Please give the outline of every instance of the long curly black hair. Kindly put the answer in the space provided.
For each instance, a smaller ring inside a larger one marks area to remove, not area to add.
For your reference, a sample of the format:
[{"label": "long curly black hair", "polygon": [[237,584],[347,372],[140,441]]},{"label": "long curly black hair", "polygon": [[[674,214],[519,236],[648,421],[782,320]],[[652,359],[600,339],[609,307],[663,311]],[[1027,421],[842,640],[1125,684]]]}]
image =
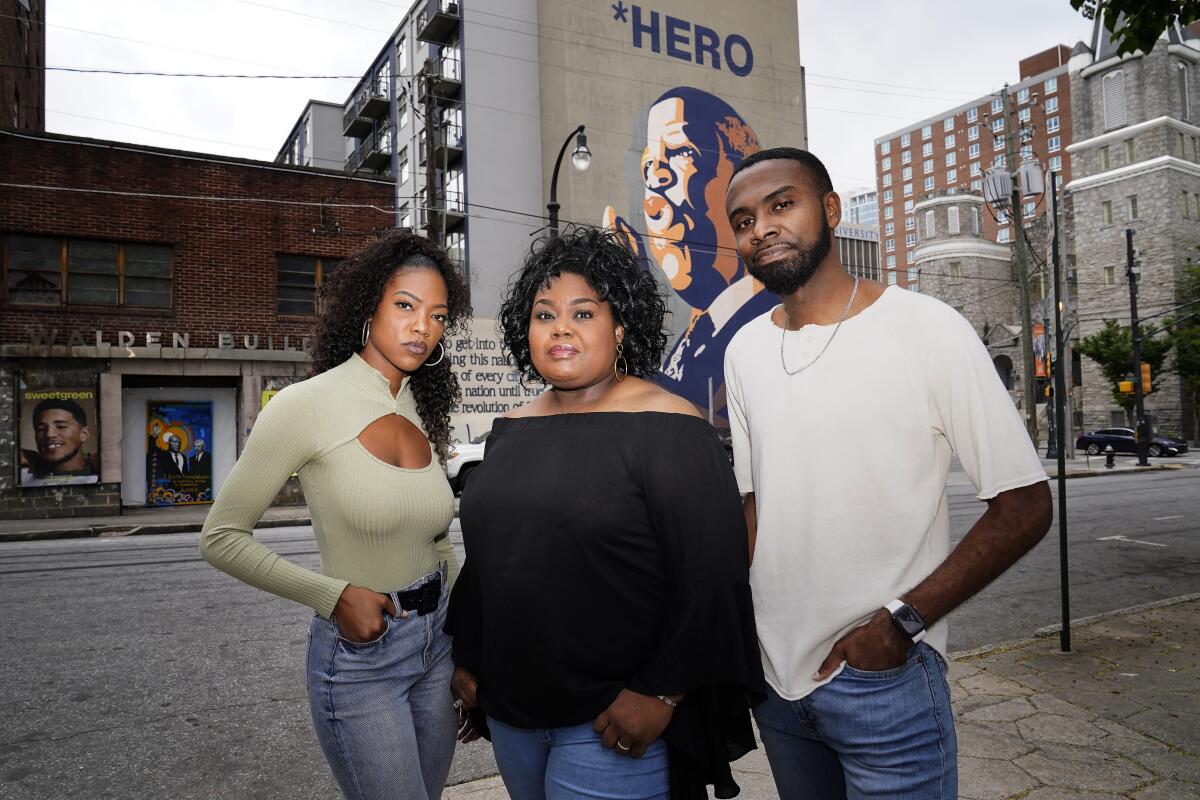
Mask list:
[{"label": "long curly black hair", "polygon": [[[410,265],[433,269],[441,275],[447,288],[448,308],[443,346],[450,351],[449,339],[466,331],[471,312],[466,285],[457,267],[442,248],[425,238],[412,233],[397,231],[363,248],[344,261],[327,277],[320,291],[320,308],[313,354],[313,374],[319,374],[343,363],[362,348],[362,324],[373,315],[382,297],[386,283],[396,271]],[[424,366],[411,375],[410,384],[420,417],[432,446],[442,464],[448,457],[451,439],[450,410],[461,399],[461,391],[449,358],[443,358],[438,364]]]},{"label": "long curly black hair", "polygon": [[643,377],[654,374],[659,368],[667,342],[664,326],[666,304],[656,279],[644,269],[615,232],[578,225],[556,237],[540,240],[533,244],[520,269],[510,282],[499,313],[499,327],[509,360],[525,380],[546,382],[533,366],[528,339],[533,303],[538,292],[564,273],[578,274],[611,307],[615,322],[624,327],[623,354],[628,364],[628,374]]}]

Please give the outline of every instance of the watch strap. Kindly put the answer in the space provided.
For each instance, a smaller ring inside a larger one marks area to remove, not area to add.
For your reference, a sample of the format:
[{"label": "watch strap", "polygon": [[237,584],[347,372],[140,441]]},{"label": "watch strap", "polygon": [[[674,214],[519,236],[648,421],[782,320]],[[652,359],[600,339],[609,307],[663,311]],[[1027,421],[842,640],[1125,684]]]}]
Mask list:
[{"label": "watch strap", "polygon": [[[886,603],[885,607],[889,614],[893,616],[893,621],[899,630],[904,630],[894,618],[897,611],[906,607],[910,609],[920,618],[920,614],[908,604],[898,598]],[[927,636],[927,628],[922,627],[920,631],[910,635],[906,633],[914,644],[921,642]]]}]

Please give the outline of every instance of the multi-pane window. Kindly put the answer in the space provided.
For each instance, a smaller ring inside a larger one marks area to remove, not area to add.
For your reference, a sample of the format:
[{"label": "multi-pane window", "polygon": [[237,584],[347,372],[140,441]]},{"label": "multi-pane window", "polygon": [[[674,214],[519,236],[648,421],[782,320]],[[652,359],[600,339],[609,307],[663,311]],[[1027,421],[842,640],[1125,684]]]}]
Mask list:
[{"label": "multi-pane window", "polygon": [[1029,99],[1030,91],[1028,87],[1019,89],[1017,99],[1019,103],[1026,103]]},{"label": "multi-pane window", "polygon": [[1135,139],[1126,139],[1123,143],[1125,159],[1126,164],[1130,164],[1134,162],[1136,158],[1136,154]]},{"label": "multi-pane window", "polygon": [[1003,109],[1003,99],[998,97],[993,99],[991,107],[992,114],[1002,113]]},{"label": "multi-pane window", "polygon": [[1050,77],[1044,83],[1044,92],[1047,94],[1053,94],[1057,89],[1057,77]]},{"label": "multi-pane window", "polygon": [[1055,172],[1061,172],[1062,166],[1062,156],[1052,156],[1048,162],[1050,171]]},{"label": "multi-pane window", "polygon": [[316,294],[326,277],[333,272],[339,264],[337,260],[301,255],[277,254],[277,313],[289,315],[313,315],[316,310]]},{"label": "multi-pane window", "polygon": [[1018,118],[1020,122],[1025,123],[1029,122],[1031,118],[1031,110],[1028,106],[1024,108],[1021,108],[1018,112]]},{"label": "multi-pane window", "polygon": [[922,156],[925,157],[931,156],[933,152],[933,146],[932,142],[925,142],[922,147]]},{"label": "multi-pane window", "polygon": [[912,265],[915,261],[915,251],[910,250],[905,253],[906,263]]},{"label": "multi-pane window", "polygon": [[894,209],[889,206],[884,209],[884,219],[892,219],[894,216]]},{"label": "multi-pane window", "polygon": [[1059,105],[1059,101],[1057,97],[1046,98],[1044,105],[1044,111],[1047,113],[1052,113],[1057,112]]},{"label": "multi-pane window", "polygon": [[908,247],[913,247],[916,243],[916,233],[906,234],[905,242]]},{"label": "multi-pane window", "polygon": [[461,214],[465,212],[465,198],[463,174],[461,169],[456,167],[445,171],[445,206],[447,210]]},{"label": "multi-pane window", "polygon": [[465,234],[461,231],[454,231],[446,234],[445,247],[448,256],[454,261],[461,264],[465,258]]},{"label": "multi-pane window", "polygon": [[1098,153],[1099,165],[1099,169],[1103,171],[1109,169],[1110,167],[1111,160],[1109,147],[1106,145],[1099,148]]},{"label": "multi-pane window", "polygon": [[1047,139],[1047,151],[1050,153],[1054,153],[1061,149],[1061,136],[1052,136]]},{"label": "multi-pane window", "polygon": [[927,174],[932,172],[934,168],[934,163],[933,159],[926,159],[923,163],[923,173]]},{"label": "multi-pane window", "polygon": [[1008,228],[1003,228],[998,230],[996,240],[999,243],[1006,243],[1010,241],[1011,233]]},{"label": "multi-pane window", "polygon": [[912,176],[912,166],[905,166],[902,171],[902,180],[911,180]]},{"label": "multi-pane window", "polygon": [[976,179],[971,181],[970,187],[971,191],[976,192],[982,191],[982,179]]},{"label": "multi-pane window", "polygon": [[1006,159],[1005,154],[1001,153],[995,156],[993,160],[993,167],[999,169],[1005,168],[1006,164]]},{"label": "multi-pane window", "polygon": [[1060,128],[1060,118],[1056,116],[1047,118],[1046,123],[1046,130],[1049,132],[1057,132]]},{"label": "multi-pane window", "polygon": [[895,240],[890,238],[885,240],[885,250],[888,252],[894,252],[895,248]]},{"label": "multi-pane window", "polygon": [[908,267],[907,272],[908,288],[912,291],[919,292],[919,271],[913,267]]},{"label": "multi-pane window", "polygon": [[897,274],[895,270],[889,270],[887,273],[887,285],[892,286],[897,284]]},{"label": "multi-pane window", "polygon": [[407,127],[409,120],[409,106],[406,92],[402,92],[397,99],[398,109],[398,123],[400,128]]},{"label": "multi-pane window", "polygon": [[979,137],[979,125],[973,125],[968,128],[968,141],[976,141]]},{"label": "multi-pane window", "polygon": [[1136,195],[1127,196],[1127,208],[1128,216],[1131,221],[1138,219],[1138,199]]},{"label": "multi-pane window", "polygon": [[1031,144],[1021,146],[1020,151],[1020,160],[1023,162],[1033,160],[1034,156],[1033,147]]},{"label": "multi-pane window", "polygon": [[943,120],[943,131],[949,131],[953,130],[954,126],[954,121],[953,117],[948,117]]},{"label": "multi-pane window", "polygon": [[968,123],[972,123],[977,121],[978,117],[978,108],[972,108],[967,111],[967,119]]},{"label": "multi-pane window", "polygon": [[1114,223],[1113,206],[1111,201],[1102,201],[1102,220],[1103,224],[1110,225]]},{"label": "multi-pane window", "polygon": [[890,141],[886,141],[880,144],[880,153],[885,154],[890,153]]},{"label": "multi-pane window", "polygon": [[950,151],[945,154],[945,162],[946,166],[951,166],[955,165],[956,161],[956,152]]},{"label": "multi-pane window", "polygon": [[998,151],[1005,149],[1006,139],[1004,135],[998,135],[994,137],[993,144],[993,149]]},{"label": "multi-pane window", "polygon": [[890,156],[882,158],[881,163],[881,168],[883,171],[887,171],[891,169],[891,157]]},{"label": "multi-pane window", "polygon": [[978,158],[980,155],[980,147],[979,143],[969,144],[968,151],[968,157],[972,159]]},{"label": "multi-pane window", "polygon": [[915,229],[915,217],[911,216],[906,216],[905,221],[905,229],[910,231]]},{"label": "multi-pane window", "polygon": [[1104,272],[1104,285],[1110,287],[1116,285],[1116,265],[1109,265],[1104,267],[1103,274]]},{"label": "multi-pane window", "polygon": [[893,222],[887,222],[884,227],[884,233],[886,236],[890,236],[894,234],[894,227],[895,227]]},{"label": "multi-pane window", "polygon": [[927,192],[933,190],[935,185],[935,180],[934,176],[930,175],[924,179],[924,190]]},{"label": "multi-pane window", "polygon": [[408,69],[407,46],[406,37],[401,37],[397,45],[397,69],[401,75]]},{"label": "multi-pane window", "polygon": [[957,182],[957,169],[949,169],[946,173],[946,180],[947,184],[952,185]]},{"label": "multi-pane window", "polygon": [[909,146],[911,138],[911,133],[905,133],[901,135],[900,142],[901,148],[906,148]]},{"label": "multi-pane window", "polygon": [[885,203],[892,201],[893,194],[891,189],[885,189],[883,199]]},{"label": "multi-pane window", "polygon": [[1036,202],[1031,201],[1024,204],[1024,216],[1029,219],[1035,215],[1036,207]]},{"label": "multi-pane window", "polygon": [[5,286],[9,303],[47,305],[88,305],[154,308],[170,308],[172,304],[172,248],[168,246],[13,235],[1,241],[0,255],[4,256]]},{"label": "multi-pane window", "polygon": [[892,185],[893,177],[891,173],[885,173],[882,177],[882,185],[886,187]]},{"label": "multi-pane window", "polygon": [[1003,131],[1005,126],[1005,122],[1003,118],[997,118],[992,120],[991,125],[991,130],[995,133]]},{"label": "multi-pane window", "polygon": [[929,139],[932,135],[932,125],[927,125],[922,128],[922,139]]},{"label": "multi-pane window", "polygon": [[911,163],[911,150],[903,150],[901,154],[901,163],[906,164]]},{"label": "multi-pane window", "polygon": [[903,206],[904,213],[912,213],[914,206],[914,201],[910,199],[904,201]]},{"label": "multi-pane window", "polygon": [[401,183],[405,183],[410,179],[409,161],[406,146],[399,151],[399,179]]},{"label": "multi-pane window", "polygon": [[981,175],[981,165],[977,162],[973,162],[970,166],[970,175],[975,176]]},{"label": "multi-pane window", "polygon": [[910,197],[913,192],[913,188],[912,183],[905,183],[903,186],[903,197]]},{"label": "multi-pane window", "polygon": [[953,148],[955,145],[955,137],[952,133],[944,137],[945,148]]},{"label": "multi-pane window", "polygon": [[886,257],[886,266],[889,268],[894,268],[896,265],[896,258],[893,254]]},{"label": "multi-pane window", "polygon": [[400,227],[411,229],[412,227],[412,217],[409,202],[403,202],[399,209],[400,223]]}]

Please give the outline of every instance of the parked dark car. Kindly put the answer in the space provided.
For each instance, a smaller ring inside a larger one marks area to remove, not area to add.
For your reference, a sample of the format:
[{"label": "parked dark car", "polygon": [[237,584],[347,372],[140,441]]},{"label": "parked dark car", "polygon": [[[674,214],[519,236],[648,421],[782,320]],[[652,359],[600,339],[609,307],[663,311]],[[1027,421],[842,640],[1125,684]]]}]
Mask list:
[{"label": "parked dark car", "polygon": [[1189,446],[1186,440],[1177,436],[1166,434],[1159,434],[1158,438],[1177,448],[1178,454],[1182,454],[1188,452]]},{"label": "parked dark car", "polygon": [[[1090,455],[1100,455],[1110,444],[1115,452],[1136,454],[1138,450],[1134,430],[1127,428],[1108,428],[1081,435],[1076,442],[1076,448],[1085,450]],[[1187,450],[1186,442],[1180,446],[1175,440],[1155,434],[1148,443],[1148,455],[1155,457],[1164,456],[1174,456]]]}]

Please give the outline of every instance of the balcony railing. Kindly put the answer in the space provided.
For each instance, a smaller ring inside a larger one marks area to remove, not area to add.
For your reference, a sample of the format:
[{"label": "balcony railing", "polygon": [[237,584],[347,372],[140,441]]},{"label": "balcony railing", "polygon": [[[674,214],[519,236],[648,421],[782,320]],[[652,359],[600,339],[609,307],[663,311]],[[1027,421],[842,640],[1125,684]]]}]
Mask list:
[{"label": "balcony railing", "polygon": [[423,72],[427,79],[430,93],[445,98],[455,98],[461,90],[461,64],[456,53],[454,57],[444,57],[428,61]]},{"label": "balcony railing", "polygon": [[418,39],[430,43],[443,43],[448,42],[458,28],[461,18],[458,3],[450,0],[429,0],[417,19]]}]

